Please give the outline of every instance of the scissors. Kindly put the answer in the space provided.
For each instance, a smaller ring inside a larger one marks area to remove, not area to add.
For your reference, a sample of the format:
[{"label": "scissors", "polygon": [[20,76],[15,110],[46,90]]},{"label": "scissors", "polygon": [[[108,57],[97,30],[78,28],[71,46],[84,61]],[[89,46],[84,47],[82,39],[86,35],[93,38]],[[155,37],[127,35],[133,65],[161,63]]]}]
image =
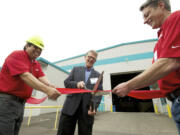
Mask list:
[{"label": "scissors", "polygon": [[[103,77],[104,71],[102,71],[102,72],[98,78],[97,82],[96,83],[93,88],[93,92],[91,92],[92,97],[91,95],[90,103],[89,103],[91,107],[92,110],[91,111],[95,110],[95,106],[96,106],[95,100],[93,100],[95,96],[100,96],[110,94],[110,92],[104,92],[101,90],[97,90],[98,87]],[[87,89],[86,85],[85,88],[86,89]]]}]

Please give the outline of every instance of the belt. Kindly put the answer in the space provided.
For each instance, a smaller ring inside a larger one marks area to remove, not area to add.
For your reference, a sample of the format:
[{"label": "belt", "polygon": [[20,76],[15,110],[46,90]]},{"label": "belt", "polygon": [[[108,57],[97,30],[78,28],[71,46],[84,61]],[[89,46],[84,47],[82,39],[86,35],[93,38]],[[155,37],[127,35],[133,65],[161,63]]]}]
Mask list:
[{"label": "belt", "polygon": [[22,103],[23,105],[26,101],[26,100],[21,98],[14,95],[12,95],[4,93],[0,93],[0,97],[7,98],[5,99],[9,99]]},{"label": "belt", "polygon": [[170,93],[169,93],[166,95],[168,100],[173,101],[179,96],[180,96],[180,88],[178,88],[176,89]]}]

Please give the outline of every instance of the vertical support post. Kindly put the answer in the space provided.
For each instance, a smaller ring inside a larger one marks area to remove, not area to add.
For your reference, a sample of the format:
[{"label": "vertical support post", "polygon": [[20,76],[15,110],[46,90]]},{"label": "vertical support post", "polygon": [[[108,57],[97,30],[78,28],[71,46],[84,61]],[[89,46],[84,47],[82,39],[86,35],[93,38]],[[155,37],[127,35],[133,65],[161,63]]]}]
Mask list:
[{"label": "vertical support post", "polygon": [[155,114],[159,114],[158,109],[156,104],[154,104],[154,106]]},{"label": "vertical support post", "polygon": [[56,128],[57,126],[58,115],[60,107],[57,107],[56,116],[54,127],[54,130],[58,129]]},{"label": "vertical support post", "polygon": [[169,104],[167,104],[167,107],[166,105],[168,112],[169,119],[170,118],[172,118],[171,110]]},{"label": "vertical support post", "polygon": [[32,113],[32,109],[30,109],[30,111],[28,121],[28,127],[30,125]]},{"label": "vertical support post", "polygon": [[111,108],[111,112],[113,112],[113,105],[111,105],[110,108]]}]

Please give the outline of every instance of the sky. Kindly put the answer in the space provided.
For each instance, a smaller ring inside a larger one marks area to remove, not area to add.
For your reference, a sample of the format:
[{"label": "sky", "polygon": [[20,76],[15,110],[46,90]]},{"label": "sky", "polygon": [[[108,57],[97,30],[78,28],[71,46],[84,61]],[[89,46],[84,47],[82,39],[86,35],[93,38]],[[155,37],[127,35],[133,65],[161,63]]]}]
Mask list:
[{"label": "sky", "polygon": [[[1,19],[0,24],[0,65],[1,67],[5,59],[11,52],[15,50],[19,50],[23,49],[27,39],[33,35],[37,35],[41,36],[45,44],[45,48],[40,56],[51,62],[54,62],[86,53],[87,51],[92,49],[97,50],[123,43],[157,38],[157,30],[153,30],[148,26],[143,24],[143,19],[142,14],[139,10],[140,5],[146,0],[0,0],[0,15]],[[180,9],[180,0],[170,0],[171,2],[172,12]]]}]

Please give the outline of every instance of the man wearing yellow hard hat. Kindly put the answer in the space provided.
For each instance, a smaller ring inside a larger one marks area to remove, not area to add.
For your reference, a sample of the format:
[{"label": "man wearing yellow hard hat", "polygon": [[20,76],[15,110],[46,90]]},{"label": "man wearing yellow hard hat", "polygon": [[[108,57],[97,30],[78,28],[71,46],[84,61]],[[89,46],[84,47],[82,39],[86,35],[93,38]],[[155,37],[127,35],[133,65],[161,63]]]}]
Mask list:
[{"label": "man wearing yellow hard hat", "polygon": [[26,45],[24,46],[24,50],[18,50],[13,52],[6,58],[1,70],[0,75],[0,135],[18,135],[21,124],[23,119],[24,107],[26,100],[27,99],[31,96],[33,88],[34,89],[36,89],[45,93],[46,93],[49,98],[50,99],[55,100],[62,94],[56,90],[54,86],[50,84],[48,80],[45,76],[38,61],[36,61],[36,58],[40,56],[41,53],[44,46],[43,40],[38,36],[33,36],[26,41]]}]

